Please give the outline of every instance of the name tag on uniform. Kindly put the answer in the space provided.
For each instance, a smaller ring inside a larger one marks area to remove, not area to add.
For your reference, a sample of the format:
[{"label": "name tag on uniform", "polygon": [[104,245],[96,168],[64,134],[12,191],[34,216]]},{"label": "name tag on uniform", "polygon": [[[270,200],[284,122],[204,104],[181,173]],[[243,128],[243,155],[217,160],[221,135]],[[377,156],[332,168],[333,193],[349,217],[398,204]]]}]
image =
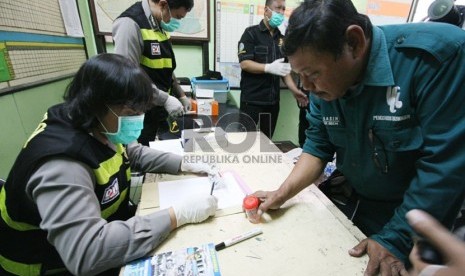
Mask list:
[{"label": "name tag on uniform", "polygon": [[151,43],[151,51],[152,55],[161,55],[161,52],[159,43]]}]

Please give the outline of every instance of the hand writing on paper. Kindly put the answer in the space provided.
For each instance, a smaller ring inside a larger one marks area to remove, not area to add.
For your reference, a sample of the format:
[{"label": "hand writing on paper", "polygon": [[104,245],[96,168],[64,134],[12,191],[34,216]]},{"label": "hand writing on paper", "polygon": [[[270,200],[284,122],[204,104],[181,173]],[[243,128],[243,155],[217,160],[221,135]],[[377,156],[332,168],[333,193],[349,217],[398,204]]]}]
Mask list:
[{"label": "hand writing on paper", "polygon": [[369,256],[369,261],[366,269],[364,275],[370,276],[373,275],[396,275],[407,276],[409,275],[403,263],[393,255],[385,248],[372,239],[368,238],[361,241],[358,245],[353,248],[349,250],[349,254],[354,257],[360,257],[366,254]]}]

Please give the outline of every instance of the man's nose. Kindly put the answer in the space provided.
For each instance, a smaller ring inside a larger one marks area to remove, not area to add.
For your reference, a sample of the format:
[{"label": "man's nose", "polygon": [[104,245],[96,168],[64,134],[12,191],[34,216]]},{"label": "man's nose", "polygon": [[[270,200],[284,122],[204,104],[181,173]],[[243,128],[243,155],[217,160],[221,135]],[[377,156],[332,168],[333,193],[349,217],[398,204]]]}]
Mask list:
[{"label": "man's nose", "polygon": [[313,84],[315,83],[309,80],[304,77],[300,80],[302,81],[302,85],[305,91],[306,90],[308,91],[312,91],[316,90],[316,86]]}]

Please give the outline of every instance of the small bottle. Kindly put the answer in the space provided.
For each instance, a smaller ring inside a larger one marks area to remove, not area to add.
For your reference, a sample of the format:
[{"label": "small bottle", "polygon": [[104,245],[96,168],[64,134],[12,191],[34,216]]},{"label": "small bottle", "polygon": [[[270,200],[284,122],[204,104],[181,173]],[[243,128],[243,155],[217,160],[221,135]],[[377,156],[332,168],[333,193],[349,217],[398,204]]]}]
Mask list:
[{"label": "small bottle", "polygon": [[259,223],[260,221],[260,217],[258,214],[258,209],[260,202],[261,201],[257,198],[259,197],[251,196],[246,196],[243,201],[243,208],[245,212],[247,217],[251,223]]}]

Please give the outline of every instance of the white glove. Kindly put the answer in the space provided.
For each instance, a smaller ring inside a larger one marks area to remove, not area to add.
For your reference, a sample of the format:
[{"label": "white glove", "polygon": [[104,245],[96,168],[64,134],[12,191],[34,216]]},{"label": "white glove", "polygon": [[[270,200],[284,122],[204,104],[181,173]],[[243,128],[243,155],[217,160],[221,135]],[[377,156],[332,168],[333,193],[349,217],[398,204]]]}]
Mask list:
[{"label": "white glove", "polygon": [[278,59],[269,64],[265,64],[265,73],[268,73],[280,76],[285,76],[291,72],[291,67],[289,63],[284,62],[284,58],[280,58],[282,59]]},{"label": "white glove", "polygon": [[182,115],[183,113],[183,106],[180,101],[176,98],[172,96],[168,96],[168,97],[164,105],[164,107],[168,113],[171,117],[177,117]]},{"label": "white glove", "polygon": [[191,103],[190,99],[186,96],[183,96],[179,98],[179,100],[182,104],[184,108],[184,112],[192,111],[191,110]]},{"label": "white glove", "polygon": [[207,163],[199,162],[194,162],[196,163],[190,162],[185,162],[184,159],[183,160],[181,163],[181,165],[180,170],[183,172],[200,173],[213,174],[212,166]]},{"label": "white glove", "polygon": [[217,209],[217,200],[214,196],[207,194],[203,195],[197,195],[186,200],[182,202],[174,203],[173,208],[176,218],[177,224],[177,228],[187,223],[198,223],[203,221],[209,217],[214,215]]}]

